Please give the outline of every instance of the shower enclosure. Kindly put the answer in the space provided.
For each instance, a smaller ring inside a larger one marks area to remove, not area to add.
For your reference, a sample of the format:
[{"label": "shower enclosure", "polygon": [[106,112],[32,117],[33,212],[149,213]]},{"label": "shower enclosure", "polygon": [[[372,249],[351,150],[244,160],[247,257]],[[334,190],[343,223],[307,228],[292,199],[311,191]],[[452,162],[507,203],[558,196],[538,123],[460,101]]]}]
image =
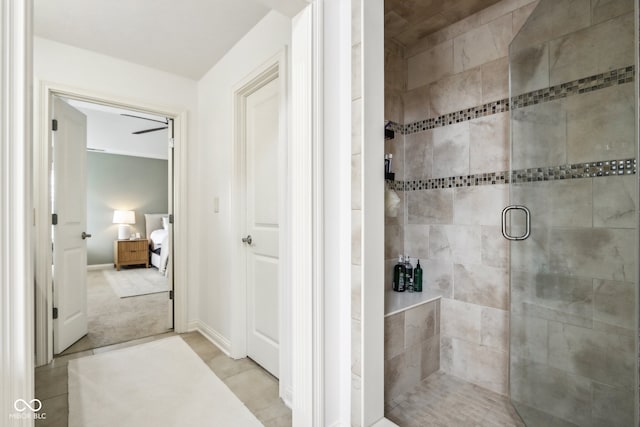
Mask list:
[{"label": "shower enclosure", "polygon": [[638,289],[637,144],[636,27],[637,7],[635,1],[541,0],[509,48],[511,132],[510,203],[515,208],[504,213],[505,236],[513,240],[510,245],[510,358],[509,391],[512,402],[527,426],[638,426]]}]

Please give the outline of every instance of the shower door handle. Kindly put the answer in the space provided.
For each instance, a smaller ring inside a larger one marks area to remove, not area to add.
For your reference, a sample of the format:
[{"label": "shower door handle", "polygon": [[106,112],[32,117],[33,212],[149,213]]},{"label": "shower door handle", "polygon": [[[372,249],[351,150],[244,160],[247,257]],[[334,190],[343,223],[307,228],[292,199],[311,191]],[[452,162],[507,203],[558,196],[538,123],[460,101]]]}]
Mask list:
[{"label": "shower door handle", "polygon": [[[531,224],[530,217],[531,217],[529,209],[527,207],[519,205],[510,205],[503,209],[502,214],[502,234],[507,240],[516,241],[521,241],[526,239],[530,236]],[[525,214],[525,219],[526,223],[525,228],[525,233],[520,236],[512,236],[507,233],[506,225],[507,213],[512,210],[522,210]]]}]

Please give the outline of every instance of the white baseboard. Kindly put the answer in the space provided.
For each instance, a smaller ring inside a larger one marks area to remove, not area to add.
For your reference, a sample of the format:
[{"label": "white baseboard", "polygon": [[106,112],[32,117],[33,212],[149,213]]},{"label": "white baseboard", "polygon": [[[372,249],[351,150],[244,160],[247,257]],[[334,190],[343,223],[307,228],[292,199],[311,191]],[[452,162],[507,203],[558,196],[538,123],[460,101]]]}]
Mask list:
[{"label": "white baseboard", "polygon": [[90,271],[95,270],[114,269],[114,268],[113,264],[96,264],[92,265],[87,265],[87,270]]},{"label": "white baseboard", "polygon": [[198,331],[206,338],[228,356],[230,356],[230,349],[231,345],[229,340],[207,325],[202,322],[198,320],[193,320],[188,322],[188,331]]},{"label": "white baseboard", "polygon": [[292,409],[292,387],[287,387],[284,391],[284,393],[281,397],[286,406]]}]

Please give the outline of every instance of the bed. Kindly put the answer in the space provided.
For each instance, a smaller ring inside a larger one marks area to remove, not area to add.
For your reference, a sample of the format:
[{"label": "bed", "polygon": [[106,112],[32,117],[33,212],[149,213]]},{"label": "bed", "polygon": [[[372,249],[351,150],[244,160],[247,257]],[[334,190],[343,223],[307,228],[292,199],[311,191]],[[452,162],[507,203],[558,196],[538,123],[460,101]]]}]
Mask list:
[{"label": "bed", "polygon": [[166,213],[162,214],[145,214],[145,221],[146,237],[149,242],[149,254],[151,264],[157,268],[159,272],[165,274],[167,268],[170,251],[169,242],[169,215]]}]

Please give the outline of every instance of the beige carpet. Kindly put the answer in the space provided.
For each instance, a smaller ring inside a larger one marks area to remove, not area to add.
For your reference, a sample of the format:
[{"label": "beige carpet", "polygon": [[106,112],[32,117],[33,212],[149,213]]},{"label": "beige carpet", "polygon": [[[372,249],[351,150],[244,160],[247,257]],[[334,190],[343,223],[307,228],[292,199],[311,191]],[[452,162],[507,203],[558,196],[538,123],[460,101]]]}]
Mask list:
[{"label": "beige carpet", "polygon": [[127,298],[120,298],[115,294],[102,271],[87,271],[88,324],[88,334],[66,350],[61,354],[68,354],[162,333],[168,331],[168,296],[166,292]]},{"label": "beige carpet", "polygon": [[258,427],[262,425],[258,420],[221,380],[214,374],[200,358],[180,337],[173,337],[70,361],[68,366],[69,386],[69,427],[146,427],[200,427],[204,426],[229,427]]},{"label": "beige carpet", "polygon": [[132,269],[110,270],[102,270],[102,271],[110,285],[116,294],[121,298],[164,292],[168,292],[168,279],[155,268],[130,268]]}]

